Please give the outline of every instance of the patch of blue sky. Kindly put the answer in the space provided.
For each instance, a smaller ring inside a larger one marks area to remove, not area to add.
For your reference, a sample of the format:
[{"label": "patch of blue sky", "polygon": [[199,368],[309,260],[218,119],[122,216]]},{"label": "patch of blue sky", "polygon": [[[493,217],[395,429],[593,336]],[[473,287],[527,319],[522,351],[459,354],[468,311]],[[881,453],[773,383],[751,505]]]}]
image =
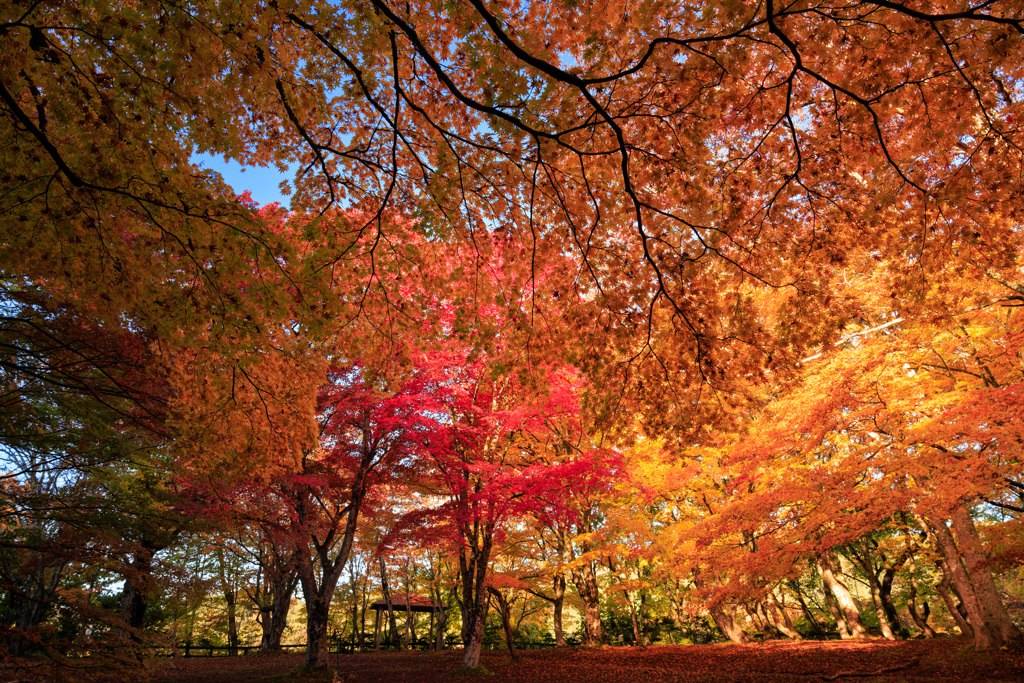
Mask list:
[{"label": "patch of blue sky", "polygon": [[249,190],[253,200],[261,205],[278,203],[286,207],[290,205],[290,199],[281,192],[280,183],[291,179],[291,172],[282,172],[273,166],[244,166],[236,161],[205,153],[199,153],[192,156],[191,161],[203,168],[218,172],[226,183],[239,195]]}]

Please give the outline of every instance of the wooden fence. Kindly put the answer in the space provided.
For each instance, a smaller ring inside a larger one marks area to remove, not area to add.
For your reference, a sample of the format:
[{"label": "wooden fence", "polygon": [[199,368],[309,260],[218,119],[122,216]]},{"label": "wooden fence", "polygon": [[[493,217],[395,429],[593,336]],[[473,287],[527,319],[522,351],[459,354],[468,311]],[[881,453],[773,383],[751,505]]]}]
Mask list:
[{"label": "wooden fence", "polygon": [[[188,658],[193,657],[209,657],[243,655],[259,650],[259,646],[238,646],[234,648],[227,646],[196,644],[185,644],[176,648],[164,647],[156,648],[157,657],[169,657],[180,656]],[[282,645],[280,649],[285,650],[294,649],[304,651],[307,647],[302,643],[301,645]]]},{"label": "wooden fence", "polygon": [[[175,648],[167,647],[159,647],[155,649],[157,657],[184,657],[188,658],[199,657],[242,656],[259,650],[259,646],[249,645],[244,646],[240,645],[234,648],[223,645],[193,644],[184,644]],[[358,649],[351,641],[343,641],[339,643],[330,643],[328,652],[333,655],[352,653]],[[281,650],[295,650],[305,652],[306,644],[280,645]],[[419,639],[413,649],[426,649],[426,641]]]}]

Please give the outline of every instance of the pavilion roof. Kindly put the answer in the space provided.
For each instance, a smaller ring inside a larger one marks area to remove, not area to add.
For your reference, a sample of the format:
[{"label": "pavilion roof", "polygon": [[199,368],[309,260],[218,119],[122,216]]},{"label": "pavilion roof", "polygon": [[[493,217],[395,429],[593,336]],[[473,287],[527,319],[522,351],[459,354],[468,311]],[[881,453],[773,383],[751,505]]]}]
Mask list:
[{"label": "pavilion roof", "polygon": [[[440,611],[441,608],[428,598],[420,595],[412,594],[408,598],[409,607],[409,611],[422,612]],[[406,611],[406,597],[404,593],[399,594],[393,594],[391,600],[392,607],[394,611]],[[377,610],[387,610],[387,603],[383,600],[379,600],[369,605],[370,609]]]}]

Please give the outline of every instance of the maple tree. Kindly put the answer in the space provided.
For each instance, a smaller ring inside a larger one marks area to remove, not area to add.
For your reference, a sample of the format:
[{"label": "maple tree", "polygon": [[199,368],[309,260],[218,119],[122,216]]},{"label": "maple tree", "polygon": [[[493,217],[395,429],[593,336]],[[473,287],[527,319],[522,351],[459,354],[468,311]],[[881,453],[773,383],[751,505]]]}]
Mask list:
[{"label": "maple tree", "polygon": [[249,549],[250,554],[255,549],[255,561],[258,567],[258,574],[251,587],[246,588],[247,595],[258,608],[261,631],[260,649],[265,651],[280,650],[282,634],[286,626],[291,600],[299,579],[296,569],[291,548],[278,529],[272,526],[260,529],[260,536],[254,549]]},{"label": "maple tree", "polygon": [[[2,497],[6,522],[3,529],[5,594],[15,606],[12,619],[5,624],[5,635],[15,656],[31,650],[59,653],[68,634],[55,638],[46,622],[56,614],[74,614],[96,634],[92,646],[108,654],[112,626],[123,627],[139,643],[146,608],[152,597],[153,555],[191,524],[173,510],[176,494],[173,486],[160,481],[168,473],[169,459],[165,450],[169,391],[165,377],[154,366],[145,335],[126,325],[105,324],[66,300],[57,300],[18,277],[5,280],[1,371],[4,408],[2,445],[5,473]],[[92,595],[76,574],[95,574],[97,568],[120,576],[124,582],[120,611],[105,615],[88,604]],[[76,625],[70,633],[86,629]]]},{"label": "maple tree", "polygon": [[[543,428],[538,422],[541,415],[557,409],[556,405],[544,400],[537,406],[525,401],[537,400],[507,376],[491,378],[483,361],[468,362],[465,356],[445,356],[426,365],[425,388],[447,420],[434,429],[427,445],[432,480],[426,480],[426,490],[443,500],[441,504],[409,514],[409,523],[430,523],[429,536],[447,537],[455,545],[459,566],[459,605],[462,615],[462,637],[465,644],[464,669],[478,667],[488,601],[494,587],[488,584],[488,572],[496,544],[504,535],[512,521],[538,509],[546,516],[567,514],[561,499],[566,488],[587,479],[591,464],[584,458],[550,462],[535,452],[544,445],[529,434]],[[507,604],[502,609],[507,624]]]},{"label": "maple tree", "polygon": [[294,525],[289,531],[293,537],[299,580],[307,606],[307,660],[310,667],[323,667],[326,663],[328,614],[335,589],[349,559],[360,513],[367,495],[390,480],[402,467],[414,438],[415,415],[410,412],[410,402],[406,396],[378,394],[387,378],[354,364],[331,368],[329,382],[320,393],[321,448],[305,457],[300,470],[294,474],[284,475],[278,485],[281,497],[289,506]]},{"label": "maple tree", "polygon": [[478,667],[491,588],[487,577],[495,548],[514,521],[533,511],[551,519],[565,513],[564,492],[592,474],[593,456],[578,448],[580,378],[568,367],[542,363],[531,351],[528,322],[531,312],[555,295],[548,288],[557,278],[523,287],[526,275],[513,260],[521,252],[499,236],[480,235],[473,248],[448,250],[444,276],[426,279],[422,342],[408,351],[413,371],[404,391],[421,397],[416,477],[411,483],[424,490],[425,499],[405,516],[396,533],[408,528],[421,530],[424,538],[445,541],[457,556],[459,578],[458,601],[462,617],[463,667]]},{"label": "maple tree", "polygon": [[[244,611],[244,601],[250,602],[255,612],[254,617],[260,628],[259,651],[280,651],[293,597],[299,581],[296,554],[288,518],[289,508],[265,483],[229,481],[222,480],[205,487],[191,486],[189,492],[194,512],[207,520],[211,528],[208,536],[212,542],[218,566],[215,579],[229,586],[233,596],[223,595],[229,611]],[[229,646],[232,639],[229,631]]]},{"label": "maple tree", "polygon": [[[693,495],[700,495],[707,514],[695,528],[698,542],[709,548],[712,566],[744,568],[732,572],[739,582],[779,580],[813,556],[834,600],[837,618],[854,638],[865,633],[858,610],[842,580],[837,578],[835,548],[846,547],[852,559],[864,567],[884,635],[895,637],[877,571],[857,545],[892,519],[926,532],[965,602],[977,647],[997,647],[1018,642],[1020,637],[995,593],[969,509],[1007,490],[1006,480],[1016,481],[1017,439],[1005,431],[1020,422],[1014,402],[1004,397],[1020,381],[1015,309],[1001,307],[998,293],[980,293],[977,286],[958,290],[953,304],[962,310],[892,333],[857,337],[855,343],[810,367],[804,383],[772,402],[747,433],[723,448],[721,483],[714,488],[729,496],[716,507],[707,503],[711,487],[694,481]],[[995,390],[1002,396],[997,408],[980,398]],[[963,310],[966,299],[988,298],[986,303]],[[708,459],[703,453],[700,470],[710,471]],[[974,418],[960,422],[962,411],[970,410]],[[946,520],[954,522],[955,543]],[[977,408],[991,411],[979,420]],[[901,564],[915,546],[903,550]]]}]

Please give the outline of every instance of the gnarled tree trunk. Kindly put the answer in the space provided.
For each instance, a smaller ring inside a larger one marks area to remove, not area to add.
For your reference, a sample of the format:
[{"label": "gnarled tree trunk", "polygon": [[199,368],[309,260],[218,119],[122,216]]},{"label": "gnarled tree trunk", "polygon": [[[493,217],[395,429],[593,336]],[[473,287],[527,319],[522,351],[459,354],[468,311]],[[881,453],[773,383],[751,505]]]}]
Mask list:
[{"label": "gnarled tree trunk", "polygon": [[950,592],[950,588],[952,584],[952,576],[946,564],[943,560],[939,560],[940,569],[943,575],[942,581],[936,586],[936,590],[939,594],[950,615],[953,619],[962,635],[973,637],[973,629],[966,619],[966,609],[963,609],[963,604],[958,595],[955,601]]},{"label": "gnarled tree trunk", "polygon": [[785,610],[785,606],[781,604],[774,592],[774,590],[768,593],[766,602],[769,614],[776,629],[788,638],[797,641],[802,640],[802,636],[795,629],[789,616]]},{"label": "gnarled tree trunk", "polygon": [[717,604],[708,606],[708,610],[714,621],[723,634],[732,642],[738,644],[749,643],[750,639],[740,626],[736,616],[736,606],[729,604]]},{"label": "gnarled tree trunk", "polygon": [[892,601],[892,587],[894,579],[899,567],[891,567],[886,570],[880,582],[879,591],[879,596],[885,617],[892,631],[898,636],[905,636],[907,632],[900,620],[898,613]]},{"label": "gnarled tree trunk", "polygon": [[1002,602],[986,563],[986,557],[968,508],[964,505],[959,505],[953,511],[950,519],[955,538],[944,520],[921,519],[929,528],[947,567],[968,614],[968,620],[973,631],[975,647],[979,650],[1020,647],[1024,639],[1020,631],[1010,619]]},{"label": "gnarled tree trunk", "polygon": [[[846,637],[853,638],[863,638],[867,636],[867,632],[860,618],[859,610],[848,588],[836,575],[837,563],[830,551],[825,551],[819,561],[819,569],[828,590],[834,598],[849,630]],[[839,630],[842,636],[842,629]]]},{"label": "gnarled tree trunk", "polygon": [[[132,562],[132,574],[126,578],[122,598],[122,613],[124,621],[133,629],[142,629],[149,600],[150,584],[152,580],[152,567],[155,554],[159,548],[143,542],[135,553]],[[137,641],[138,637],[132,633],[132,639]]]}]

